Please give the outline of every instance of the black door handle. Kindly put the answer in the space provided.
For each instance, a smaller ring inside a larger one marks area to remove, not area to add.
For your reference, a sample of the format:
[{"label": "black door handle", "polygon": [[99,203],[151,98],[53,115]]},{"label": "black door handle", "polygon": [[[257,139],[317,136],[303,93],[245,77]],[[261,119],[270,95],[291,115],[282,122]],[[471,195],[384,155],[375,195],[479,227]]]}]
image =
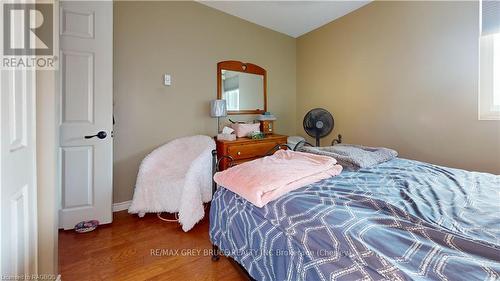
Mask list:
[{"label": "black door handle", "polygon": [[89,135],[84,137],[85,139],[89,139],[94,137],[98,137],[99,139],[103,139],[107,137],[107,136],[106,132],[102,131],[99,132],[95,135]]}]

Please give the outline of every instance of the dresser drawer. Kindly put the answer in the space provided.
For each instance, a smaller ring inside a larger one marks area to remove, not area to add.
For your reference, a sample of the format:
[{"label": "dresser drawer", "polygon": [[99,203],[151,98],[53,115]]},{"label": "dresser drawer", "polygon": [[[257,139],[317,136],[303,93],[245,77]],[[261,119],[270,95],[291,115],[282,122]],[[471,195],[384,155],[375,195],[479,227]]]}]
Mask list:
[{"label": "dresser drawer", "polygon": [[254,158],[265,156],[266,153],[274,147],[278,143],[272,142],[261,142],[263,143],[258,143],[238,145],[232,145],[227,148],[228,155],[232,157],[235,160]]},{"label": "dresser drawer", "polygon": [[[219,167],[220,170],[224,170],[228,168],[232,165],[236,165],[265,156],[270,150],[278,144],[286,144],[287,140],[287,136],[274,134],[269,134],[263,139],[238,138],[232,141],[220,140],[216,140],[217,152],[217,156],[220,160]],[[233,160],[232,162],[223,156],[230,156]]]}]

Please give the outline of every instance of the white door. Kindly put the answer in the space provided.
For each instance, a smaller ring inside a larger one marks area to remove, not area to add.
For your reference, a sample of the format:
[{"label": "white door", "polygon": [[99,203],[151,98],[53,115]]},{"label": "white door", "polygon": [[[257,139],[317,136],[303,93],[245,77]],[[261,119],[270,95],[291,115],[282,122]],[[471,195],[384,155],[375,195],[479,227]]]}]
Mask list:
[{"label": "white door", "polygon": [[73,228],[80,221],[96,219],[102,224],[112,222],[112,168],[113,162],[112,149],[112,99],[113,87],[112,63],[113,53],[112,49],[113,31],[113,5],[111,1],[61,1],[60,6],[60,128],[60,170],[62,191],[61,196],[60,227],[67,229]]},{"label": "white door", "polygon": [[21,275],[37,273],[37,210],[36,176],[35,103],[35,94],[36,88],[35,79],[35,72],[31,70],[0,70],[0,85],[1,89],[0,102],[0,124],[1,128],[0,143],[0,202],[0,247],[1,259],[0,270],[2,277],[6,279]]}]

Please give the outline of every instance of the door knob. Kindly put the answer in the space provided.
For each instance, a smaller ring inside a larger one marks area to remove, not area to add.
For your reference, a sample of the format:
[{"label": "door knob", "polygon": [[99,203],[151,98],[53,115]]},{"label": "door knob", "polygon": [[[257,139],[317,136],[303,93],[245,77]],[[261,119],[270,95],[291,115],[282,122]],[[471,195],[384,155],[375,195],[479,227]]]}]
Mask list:
[{"label": "door knob", "polygon": [[107,135],[105,131],[101,131],[99,132],[95,135],[89,135],[84,137],[85,139],[89,139],[95,137],[100,138],[98,139],[103,139],[107,137]]}]

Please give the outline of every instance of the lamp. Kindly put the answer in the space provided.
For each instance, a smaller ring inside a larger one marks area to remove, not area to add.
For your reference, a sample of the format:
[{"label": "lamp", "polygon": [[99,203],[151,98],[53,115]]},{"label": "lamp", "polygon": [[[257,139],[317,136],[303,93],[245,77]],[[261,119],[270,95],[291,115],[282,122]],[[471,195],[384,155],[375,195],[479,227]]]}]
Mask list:
[{"label": "lamp", "polygon": [[220,131],[220,117],[224,117],[227,116],[227,111],[226,100],[222,99],[215,99],[217,100],[212,100],[210,103],[210,113],[211,117],[217,118],[217,133],[221,132]]}]

